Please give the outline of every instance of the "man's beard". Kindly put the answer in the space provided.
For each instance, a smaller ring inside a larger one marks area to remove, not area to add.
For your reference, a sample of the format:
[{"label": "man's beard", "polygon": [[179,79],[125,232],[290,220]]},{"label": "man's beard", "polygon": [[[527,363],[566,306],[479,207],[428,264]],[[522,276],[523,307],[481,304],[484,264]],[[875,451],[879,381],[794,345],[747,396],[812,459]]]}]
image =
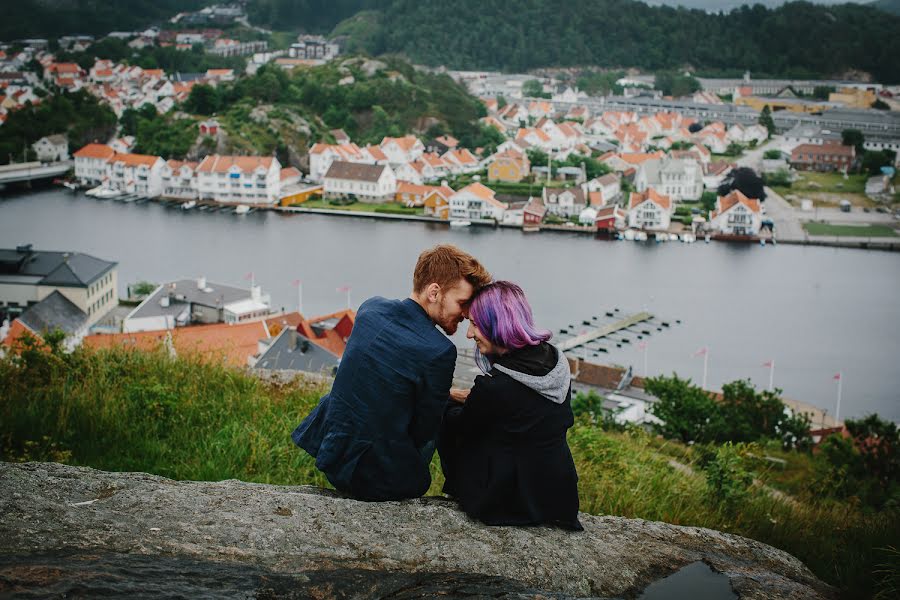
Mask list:
[{"label": "man's beard", "polygon": [[462,320],[458,317],[454,319],[447,315],[442,302],[439,309],[439,316],[438,324],[448,336],[454,335],[458,328],[458,325]]}]

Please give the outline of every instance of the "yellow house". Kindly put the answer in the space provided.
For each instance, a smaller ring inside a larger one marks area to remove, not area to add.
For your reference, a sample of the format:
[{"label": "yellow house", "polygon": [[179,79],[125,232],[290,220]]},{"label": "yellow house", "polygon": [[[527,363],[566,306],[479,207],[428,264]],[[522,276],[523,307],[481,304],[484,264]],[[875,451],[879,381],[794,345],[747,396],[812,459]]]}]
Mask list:
[{"label": "yellow house", "polygon": [[529,173],[530,169],[530,163],[524,152],[520,152],[511,148],[493,156],[493,160],[488,167],[488,181],[518,182],[525,178]]},{"label": "yellow house", "polygon": [[300,204],[305,202],[313,196],[317,196],[321,197],[323,194],[323,185],[312,185],[296,184],[285,187],[282,191],[280,202],[280,206],[289,206],[295,204]]},{"label": "yellow house", "polygon": [[841,103],[849,107],[864,109],[870,108],[877,98],[874,90],[846,87],[838,91],[829,94],[829,102]]},{"label": "yellow house", "polygon": [[772,112],[785,111],[804,113],[815,113],[824,111],[828,108],[827,104],[819,102],[800,99],[788,98],[776,98],[770,97],[748,96],[734,99],[734,105],[750,106],[757,111],[762,111],[767,104]]},{"label": "yellow house", "polygon": [[424,201],[424,215],[431,216],[445,220],[449,220],[449,198],[455,191],[447,186],[441,186],[439,187],[433,187],[431,191],[426,194]]}]

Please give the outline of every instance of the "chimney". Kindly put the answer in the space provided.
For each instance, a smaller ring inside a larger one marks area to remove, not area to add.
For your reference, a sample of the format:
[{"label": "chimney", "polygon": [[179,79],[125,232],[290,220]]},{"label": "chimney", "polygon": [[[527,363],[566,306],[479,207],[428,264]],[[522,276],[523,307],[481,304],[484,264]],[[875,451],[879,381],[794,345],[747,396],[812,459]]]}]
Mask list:
[{"label": "chimney", "polygon": [[202,290],[206,288],[206,279],[203,275],[197,279],[197,286],[199,290]]},{"label": "chimney", "polygon": [[261,301],[261,288],[258,284],[251,287],[251,299],[255,301]]}]

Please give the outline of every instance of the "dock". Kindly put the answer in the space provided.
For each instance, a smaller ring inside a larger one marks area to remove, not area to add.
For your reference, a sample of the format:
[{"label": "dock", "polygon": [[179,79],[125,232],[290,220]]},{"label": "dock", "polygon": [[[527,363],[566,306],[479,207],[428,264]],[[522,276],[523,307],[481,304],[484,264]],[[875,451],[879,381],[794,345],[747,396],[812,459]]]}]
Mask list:
[{"label": "dock", "polygon": [[566,351],[585,345],[598,339],[606,337],[618,331],[631,327],[635,325],[652,319],[653,315],[647,312],[641,312],[611,323],[598,327],[562,341],[557,345],[561,350]]}]

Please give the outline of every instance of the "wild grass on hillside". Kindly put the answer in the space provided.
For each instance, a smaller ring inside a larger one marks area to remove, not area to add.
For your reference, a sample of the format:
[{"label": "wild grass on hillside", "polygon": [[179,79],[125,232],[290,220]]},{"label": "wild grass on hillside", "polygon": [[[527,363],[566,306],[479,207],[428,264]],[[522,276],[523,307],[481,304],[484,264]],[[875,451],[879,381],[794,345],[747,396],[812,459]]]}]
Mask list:
[{"label": "wild grass on hillside", "polygon": [[[300,380],[284,385],[266,383],[246,373],[188,357],[173,359],[163,351],[148,353],[122,350],[65,354],[29,349],[18,356],[0,358],[0,438],[3,461],[50,460],[114,471],[143,471],[183,480],[237,479],[262,483],[328,485],[310,457],[291,443],[290,432],[315,405],[325,389],[321,384]],[[712,478],[700,466],[711,459],[694,449],[638,431],[616,433],[603,431],[581,417],[568,436],[580,478],[581,509],[586,512],[665,521],[674,524],[708,527],[753,538],[785,550],[801,559],[821,578],[843,589],[846,597],[872,597],[879,584],[885,592],[898,587],[898,552],[889,548],[900,538],[900,514],[867,512],[852,503],[818,501],[802,481],[809,467],[799,458],[783,470],[758,470],[756,477],[796,497],[793,501],[775,498],[767,488],[749,484],[736,466],[747,449],[723,445],[713,455],[720,468]],[[439,494],[442,483],[438,458],[434,458],[430,494]]]}]

